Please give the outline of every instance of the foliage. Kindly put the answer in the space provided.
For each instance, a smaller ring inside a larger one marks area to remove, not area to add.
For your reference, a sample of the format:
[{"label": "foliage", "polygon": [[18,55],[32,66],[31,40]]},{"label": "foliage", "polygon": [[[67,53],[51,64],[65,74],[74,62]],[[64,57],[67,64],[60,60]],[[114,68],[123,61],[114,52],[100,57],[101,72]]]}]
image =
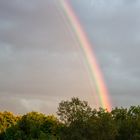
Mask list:
[{"label": "foliage", "polygon": [[64,101],[60,102],[57,113],[59,118],[58,120],[54,115],[48,116],[44,114],[36,112],[31,112],[21,116],[17,116],[10,112],[0,112],[0,140],[140,140],[140,106],[132,106],[128,109],[129,108],[116,108],[109,112],[101,107],[97,110],[90,107],[87,102],[79,100],[78,98],[73,98],[69,101]]},{"label": "foliage", "polygon": [[92,116],[92,111],[91,107],[89,107],[87,102],[85,101],[81,101],[77,98],[72,98],[71,101],[62,101],[59,105],[57,113],[60,118],[61,121],[67,124],[69,124],[78,120],[80,120],[85,121]]},{"label": "foliage", "polygon": [[6,112],[0,112],[0,133],[4,132],[8,127],[10,127],[15,124],[18,119],[18,117],[16,117],[13,113],[5,111]]},{"label": "foliage", "polygon": [[17,122],[10,126],[1,133],[1,138],[7,140],[40,140],[44,140],[48,139],[52,140],[56,140],[58,136],[57,135],[57,129],[59,125],[59,122],[56,117],[52,116],[47,116],[43,114],[35,112],[31,112],[24,115],[17,121]]}]

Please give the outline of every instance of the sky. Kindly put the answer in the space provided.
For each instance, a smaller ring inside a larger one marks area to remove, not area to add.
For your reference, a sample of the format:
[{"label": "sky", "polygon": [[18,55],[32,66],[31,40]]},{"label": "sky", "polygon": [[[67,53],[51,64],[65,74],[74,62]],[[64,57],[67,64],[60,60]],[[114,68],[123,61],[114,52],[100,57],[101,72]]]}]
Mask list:
[{"label": "sky", "polygon": [[[88,101],[92,107],[96,107],[95,100],[92,92],[94,87],[90,84],[89,74],[84,60],[85,58],[77,43],[76,38],[72,33],[72,28],[63,10],[59,0],[0,0],[0,110],[2,111],[7,110],[16,113],[25,113],[33,110],[45,113],[55,113],[58,107],[58,103],[62,100],[68,100],[72,97],[79,97],[80,99]],[[140,0],[70,0],[71,5],[90,41],[105,80],[113,107],[119,106],[128,107],[132,105],[138,105],[140,96],[140,54]]]}]

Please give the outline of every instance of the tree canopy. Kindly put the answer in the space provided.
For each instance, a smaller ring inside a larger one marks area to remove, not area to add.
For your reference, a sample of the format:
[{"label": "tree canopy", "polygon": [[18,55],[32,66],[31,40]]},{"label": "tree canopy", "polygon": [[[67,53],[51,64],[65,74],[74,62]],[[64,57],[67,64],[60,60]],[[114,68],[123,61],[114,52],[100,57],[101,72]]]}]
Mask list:
[{"label": "tree canopy", "polygon": [[72,98],[71,100],[61,101],[58,107],[57,116],[52,115],[48,115],[36,112],[30,112],[24,115],[19,116],[7,111],[3,112],[0,112],[0,140],[140,140],[140,106],[132,106],[129,108],[116,108],[112,109],[109,113],[106,109],[101,108],[97,109],[92,109],[86,101],[82,101],[78,98]]}]

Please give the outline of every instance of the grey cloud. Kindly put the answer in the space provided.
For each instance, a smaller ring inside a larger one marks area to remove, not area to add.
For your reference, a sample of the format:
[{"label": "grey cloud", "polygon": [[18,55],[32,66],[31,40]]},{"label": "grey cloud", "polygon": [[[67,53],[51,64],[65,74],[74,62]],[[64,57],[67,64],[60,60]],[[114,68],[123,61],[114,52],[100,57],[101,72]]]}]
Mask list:
[{"label": "grey cloud", "polygon": [[[69,98],[73,96],[77,96],[83,99],[88,100],[91,105],[95,107],[96,105],[94,101],[93,87],[90,82],[89,74],[87,72],[83,54],[78,47],[75,37],[69,32],[68,27],[71,28],[71,24],[66,25],[62,16],[62,10],[57,0],[44,0],[40,1],[36,0],[31,0],[27,1],[23,0],[17,0],[10,2],[7,0],[4,1],[0,0],[0,109],[11,110],[17,113],[23,113],[32,110],[42,111],[46,113],[50,113],[55,112],[59,101]],[[139,14],[140,2],[137,0],[133,1],[121,0],[88,0],[84,1],[78,0],[72,0],[71,3],[85,30],[90,40],[102,70],[109,89],[112,100],[114,106],[128,106],[132,104],[139,104],[139,99],[140,67],[139,58],[140,32],[140,19]]]},{"label": "grey cloud", "polygon": [[128,106],[134,104],[138,104],[140,95],[140,85],[139,87],[140,79],[140,65],[139,61],[140,55],[139,57],[140,47],[139,49],[140,41],[140,14],[139,16],[140,10],[140,2],[137,0],[133,1],[121,0],[113,0],[115,1],[107,0],[108,1],[103,0],[97,1],[97,0],[81,2],[77,0],[78,1],[73,1],[73,4],[78,6],[76,8],[77,14],[80,18],[82,23],[88,35],[93,46],[93,50],[94,50],[99,62],[109,89],[114,105],[119,106],[124,106],[122,105]]},{"label": "grey cloud", "polygon": [[[12,111],[17,114],[21,114],[26,113],[30,111],[41,111],[47,114],[54,114],[57,112],[55,112],[57,107],[57,103],[58,104],[61,98],[62,101],[62,98],[56,97],[58,98],[54,97],[37,97],[39,96],[32,98],[34,97],[30,96],[31,94],[27,97],[24,96],[26,95],[16,95],[14,94],[8,93],[8,95],[6,98],[7,93],[6,95],[1,95],[0,102],[1,103],[0,106],[0,110],[3,111],[7,110],[8,111]],[[14,95],[14,97],[12,96]]]}]

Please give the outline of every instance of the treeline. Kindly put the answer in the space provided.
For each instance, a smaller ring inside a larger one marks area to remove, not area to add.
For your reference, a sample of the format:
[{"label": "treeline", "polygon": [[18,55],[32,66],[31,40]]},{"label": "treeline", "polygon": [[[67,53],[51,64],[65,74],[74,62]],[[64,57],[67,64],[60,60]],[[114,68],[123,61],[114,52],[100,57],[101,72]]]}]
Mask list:
[{"label": "treeline", "polygon": [[0,113],[0,140],[140,140],[140,106],[131,106],[129,109],[125,108],[116,108],[109,112],[107,110],[100,108],[97,110],[90,107],[86,101],[82,101],[77,98],[73,98],[69,101],[63,101],[59,104],[57,113],[58,117],[52,115],[48,116],[44,114],[36,112],[31,112],[21,116],[17,116],[12,113],[4,111]]}]

